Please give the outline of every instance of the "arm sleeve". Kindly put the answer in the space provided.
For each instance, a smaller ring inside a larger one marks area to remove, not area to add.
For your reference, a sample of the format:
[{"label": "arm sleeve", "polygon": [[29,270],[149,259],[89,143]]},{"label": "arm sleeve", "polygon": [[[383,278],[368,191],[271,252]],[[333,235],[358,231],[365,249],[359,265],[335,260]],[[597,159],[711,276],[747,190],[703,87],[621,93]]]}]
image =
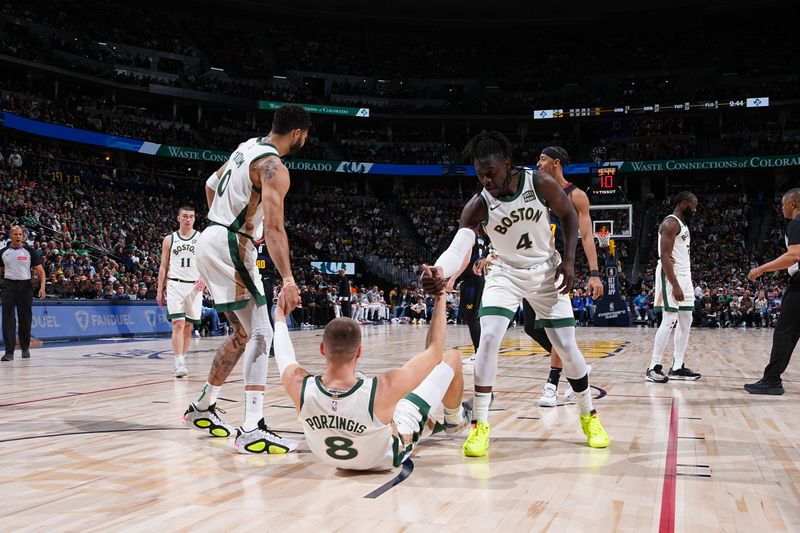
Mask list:
[{"label": "arm sleeve", "polygon": [[465,256],[471,253],[472,248],[475,242],[476,236],[473,230],[468,228],[463,227],[458,230],[449,248],[436,260],[435,266],[441,266],[443,269],[443,274],[445,278],[449,278],[459,271]]},{"label": "arm sleeve", "polygon": [[274,346],[275,358],[281,377],[288,366],[297,365],[295,354],[286,323],[282,321],[275,321]]}]

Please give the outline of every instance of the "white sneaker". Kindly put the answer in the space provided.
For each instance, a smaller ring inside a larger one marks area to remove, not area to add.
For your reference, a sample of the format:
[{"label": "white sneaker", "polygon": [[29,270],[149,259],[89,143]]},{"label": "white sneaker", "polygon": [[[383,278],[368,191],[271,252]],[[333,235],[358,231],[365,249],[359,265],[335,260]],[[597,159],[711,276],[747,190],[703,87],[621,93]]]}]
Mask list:
[{"label": "white sneaker", "polygon": [[[570,401],[574,400],[576,395],[570,383],[568,385],[564,393],[564,397],[565,401]],[[591,372],[592,368],[591,365],[587,365],[587,377]]]},{"label": "white sneaker", "polygon": [[185,377],[188,375],[188,370],[186,366],[184,360],[176,358],[174,376],[178,378]]},{"label": "white sneaker", "polygon": [[541,396],[537,404],[541,407],[555,407],[557,404],[557,390],[556,386],[549,382],[544,385]]}]

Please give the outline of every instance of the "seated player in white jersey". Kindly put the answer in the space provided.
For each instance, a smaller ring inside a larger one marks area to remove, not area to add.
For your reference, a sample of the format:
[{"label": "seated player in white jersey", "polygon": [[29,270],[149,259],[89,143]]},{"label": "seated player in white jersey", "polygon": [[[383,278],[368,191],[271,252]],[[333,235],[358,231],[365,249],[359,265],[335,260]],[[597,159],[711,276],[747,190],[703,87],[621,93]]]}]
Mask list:
[{"label": "seated player in white jersey", "polygon": [[201,232],[194,230],[195,212],[194,207],[184,206],[178,210],[177,220],[180,225],[179,230],[167,235],[163,240],[156,299],[159,307],[163,307],[166,300],[168,318],[172,324],[172,346],[175,362],[174,374],[177,378],[188,376],[188,371],[184,361],[189,347],[194,324],[200,324],[201,318],[202,296],[205,285],[198,272],[196,261],[196,246]]},{"label": "seated player in white jersey", "polygon": [[[325,361],[325,371],[320,375],[311,375],[297,363],[286,324],[287,305],[283,293],[279,296],[275,317],[275,356],[285,389],[296,406],[310,451],[320,460],[337,468],[357,470],[383,470],[400,466],[423,438],[440,429],[453,434],[466,428],[471,417],[471,405],[462,403],[463,385],[461,358],[455,350],[443,350],[446,333],[446,298],[443,291],[436,295],[432,321],[426,339],[425,350],[412,358],[401,367],[390,370],[376,377],[358,378],[355,366],[362,355],[360,326],[356,321],[345,317],[336,318],[326,326],[320,346],[320,351]],[[444,408],[444,425],[434,422],[433,413],[441,403]]]},{"label": "seated player in white jersey", "polygon": [[[656,269],[655,290],[655,310],[662,309],[662,321],[655,336],[651,361],[645,376],[647,382],[664,383],[670,380],[699,380],[701,375],[686,367],[684,361],[695,305],[694,286],[691,278],[690,247],[690,234],[688,225],[697,209],[698,201],[694,194],[684,190],[676,196],[674,212],[666,217],[659,228],[658,241],[659,262]],[[661,358],[673,328],[675,332],[673,361],[667,376],[662,371]]]},{"label": "seated player in white jersey", "polygon": [[[297,442],[281,437],[269,429],[263,417],[263,403],[268,367],[268,354],[274,332],[269,319],[270,308],[256,262],[257,254],[253,241],[263,234],[270,256],[283,279],[283,291],[292,310],[300,303],[299,291],[292,276],[289,248],[284,222],[284,199],[290,185],[289,171],[280,158],[297,153],[305,143],[310,125],[309,114],[299,106],[287,104],[276,109],[269,135],[247,140],[238,146],[229,159],[206,183],[206,194],[209,205],[209,225],[200,238],[197,251],[198,267],[219,312],[225,312],[234,333],[217,350],[206,382],[199,397],[184,413],[184,423],[216,437],[227,437],[236,432],[235,449],[242,453],[286,453],[296,448]],[[242,355],[245,390],[245,419],[237,430],[220,419],[216,409],[216,401],[221,387]]]},{"label": "seated player in white jersey", "polygon": [[[590,447],[607,448],[610,440],[593,407],[587,366],[575,339],[575,321],[568,295],[574,280],[574,265],[579,216],[558,183],[549,174],[529,168],[515,168],[512,164],[512,145],[501,132],[481,132],[471,139],[464,150],[464,156],[473,162],[482,191],[474,196],[462,210],[459,229],[449,247],[422,277],[425,288],[434,287],[458,273],[473,245],[478,226],[482,224],[496,251],[497,257],[487,275],[481,302],[480,318],[481,332],[475,364],[475,423],[463,448],[466,456],[483,456],[488,453],[490,432],[488,415],[497,369],[497,354],[504,335],[522,300],[526,298],[537,314],[537,325],[543,328],[562,360],[566,376],[575,391],[580,414],[581,427]],[[563,226],[564,256],[556,252],[550,226],[550,211],[558,216]]]}]

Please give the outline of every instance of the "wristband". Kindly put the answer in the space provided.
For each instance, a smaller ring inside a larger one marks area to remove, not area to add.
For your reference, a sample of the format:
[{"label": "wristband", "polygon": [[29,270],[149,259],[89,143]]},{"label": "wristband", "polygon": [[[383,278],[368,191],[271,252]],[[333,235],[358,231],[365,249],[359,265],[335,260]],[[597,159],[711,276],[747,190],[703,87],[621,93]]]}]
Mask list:
[{"label": "wristband", "polygon": [[590,270],[589,273],[589,277],[601,277],[599,271],[597,270]]}]

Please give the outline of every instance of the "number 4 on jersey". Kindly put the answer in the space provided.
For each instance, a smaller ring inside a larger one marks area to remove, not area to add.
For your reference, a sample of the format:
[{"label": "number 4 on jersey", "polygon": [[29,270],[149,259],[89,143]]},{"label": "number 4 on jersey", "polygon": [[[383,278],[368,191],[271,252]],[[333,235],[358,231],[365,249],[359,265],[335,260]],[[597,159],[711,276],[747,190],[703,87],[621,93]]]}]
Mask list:
[{"label": "number 4 on jersey", "polygon": [[524,233],[520,238],[516,246],[516,250],[525,249],[529,249],[533,246],[528,233]]}]

